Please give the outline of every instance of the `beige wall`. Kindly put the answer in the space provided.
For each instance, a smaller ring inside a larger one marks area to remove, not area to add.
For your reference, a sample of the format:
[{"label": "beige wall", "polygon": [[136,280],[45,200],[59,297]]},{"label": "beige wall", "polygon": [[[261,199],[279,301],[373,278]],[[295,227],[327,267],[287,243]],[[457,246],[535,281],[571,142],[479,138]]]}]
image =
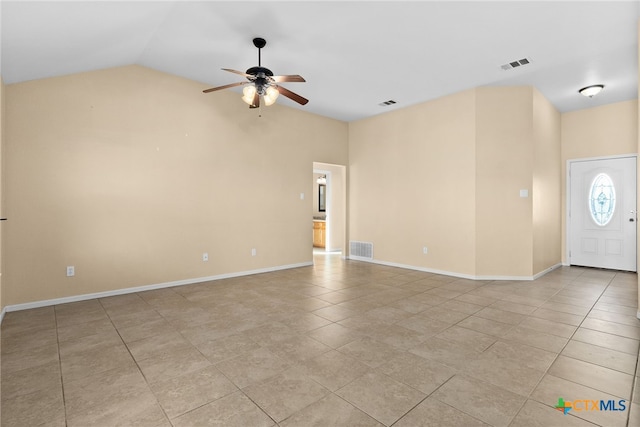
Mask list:
[{"label": "beige wall", "polygon": [[[559,263],[559,136],[559,113],[532,87],[488,87],[480,88],[349,124],[349,210],[350,240],[368,241],[374,243],[374,258],[378,261],[476,277],[530,277]],[[520,197],[520,190],[527,190],[529,197]],[[422,250],[424,246],[429,247],[426,256]],[[533,208],[544,205],[545,211]]]},{"label": "beige wall", "polygon": [[[12,219],[5,227],[5,290],[3,302],[7,305],[310,262],[313,256],[309,229],[312,187],[310,179],[313,161],[342,164],[347,162],[347,124],[280,105],[263,108],[261,119],[232,91],[202,94],[205,85],[135,66],[112,69],[5,86],[7,131],[5,141],[6,159],[5,214]],[[66,278],[65,267],[75,265],[76,277]],[[202,252],[209,252],[209,262],[202,262]],[[251,257],[251,248],[257,248],[257,256]]]},{"label": "beige wall", "polygon": [[561,232],[561,193],[564,183],[561,174],[560,152],[561,148],[560,129],[561,115],[549,101],[538,91],[533,89],[533,169],[532,196],[533,210],[533,272],[538,273],[557,264],[561,258],[561,247],[558,243]]},{"label": "beige wall", "polygon": [[531,87],[489,87],[477,89],[476,116],[476,276],[532,276],[532,248],[533,242],[531,194],[526,198],[520,197],[520,189],[526,189],[531,193],[533,172],[533,110],[533,91]]},{"label": "beige wall", "polygon": [[[475,272],[476,245],[475,196],[476,157],[475,152],[475,90],[470,90],[433,101],[358,121],[349,123],[349,240],[372,242],[374,246],[374,259],[386,262],[471,275]],[[426,256],[421,249],[425,246],[429,249]]]},{"label": "beige wall", "polygon": [[561,227],[562,247],[561,251],[563,263],[568,262],[566,255],[566,174],[567,160],[637,153],[638,149],[638,106],[637,99],[588,109],[565,113],[561,117],[561,163],[562,191],[561,198],[562,204]]}]

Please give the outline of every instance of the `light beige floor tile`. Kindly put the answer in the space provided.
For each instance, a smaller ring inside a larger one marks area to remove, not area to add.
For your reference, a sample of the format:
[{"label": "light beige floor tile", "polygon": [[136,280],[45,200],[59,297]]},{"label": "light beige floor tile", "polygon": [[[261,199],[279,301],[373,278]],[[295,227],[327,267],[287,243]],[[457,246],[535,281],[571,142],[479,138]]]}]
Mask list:
[{"label": "light beige floor tile", "polygon": [[56,387],[62,389],[60,363],[56,361],[44,365],[28,368],[10,373],[2,373],[1,396],[2,401],[13,399],[19,396],[36,392],[45,389],[55,390]]},{"label": "light beige floor tile", "polygon": [[332,348],[318,341],[306,336],[297,336],[290,339],[265,347],[282,359],[292,364],[302,362],[332,350]]},{"label": "light beige floor tile", "polygon": [[565,338],[570,338],[578,328],[578,327],[535,317],[526,317],[518,326],[553,335]]},{"label": "light beige floor tile", "polygon": [[630,375],[594,364],[571,358],[564,356],[559,356],[558,358],[550,368],[548,373],[555,376],[625,399],[630,399],[634,377]]},{"label": "light beige floor tile", "polygon": [[168,425],[167,420],[143,377],[135,365],[129,365],[125,367],[119,367],[73,381],[65,382],[65,401],[69,426],[108,425]]},{"label": "light beige floor tile", "polygon": [[529,315],[533,313],[537,308],[537,307],[529,305],[514,303],[516,302],[504,301],[497,301],[489,306],[489,308],[498,309],[504,311],[510,312],[523,315]]},{"label": "light beige floor tile", "polygon": [[402,354],[402,351],[390,345],[380,342],[368,337],[359,339],[337,349],[340,352],[356,359],[370,367],[374,368]]},{"label": "light beige floor tile", "polygon": [[60,342],[83,337],[89,335],[93,335],[103,333],[107,333],[115,330],[114,325],[108,317],[105,317],[98,320],[73,324],[58,328],[58,338]]},{"label": "light beige floor tile", "polygon": [[640,327],[640,319],[636,318],[636,314],[630,315],[617,313],[596,309],[592,309],[587,317],[587,318],[591,318],[624,324],[629,326]]},{"label": "light beige floor tile", "polygon": [[636,403],[632,403],[629,407],[628,409],[629,413],[628,424],[626,424],[630,427],[632,426],[636,426],[640,425],[640,404]]},{"label": "light beige floor tile", "polygon": [[336,394],[346,400],[378,421],[388,426],[395,422],[426,397],[426,395],[381,373],[370,372],[337,391]]},{"label": "light beige floor tile", "polygon": [[562,350],[568,341],[568,339],[557,336],[518,326],[513,329],[503,337],[506,340],[513,341],[528,345],[545,350],[558,353]]},{"label": "light beige floor tile", "polygon": [[571,340],[563,350],[562,355],[598,365],[628,374],[635,375],[637,357],[633,356],[629,354],[583,342]]},{"label": "light beige floor tile", "polygon": [[437,399],[486,423],[496,426],[508,426],[524,402],[525,398],[495,386],[466,376],[456,375],[436,391],[432,396]]},{"label": "light beige floor tile", "polygon": [[513,325],[473,315],[455,325],[496,337],[500,337],[506,335],[515,326]]},{"label": "light beige floor tile", "polygon": [[409,298],[400,300],[393,302],[391,306],[398,308],[412,314],[417,314],[422,312],[433,306],[415,301],[412,296]]},{"label": "light beige floor tile", "polygon": [[156,319],[140,323],[124,328],[119,328],[118,331],[124,342],[128,343],[153,336],[170,332],[176,329],[168,323],[164,318],[157,318]]},{"label": "light beige floor tile", "polygon": [[567,304],[558,302],[553,300],[547,302],[541,307],[547,309],[577,315],[585,316],[590,312],[590,307],[586,307],[578,305]]},{"label": "light beige floor tile", "polygon": [[263,382],[251,385],[243,389],[244,393],[273,419],[278,422],[282,421],[296,412],[319,400],[329,393],[329,390],[323,387],[303,374],[302,370],[298,368],[291,368]]},{"label": "light beige floor tile", "polygon": [[172,351],[164,352],[155,354],[145,359],[137,360],[137,364],[147,380],[151,383],[175,377],[183,374],[200,370],[212,364],[194,347],[185,347]]},{"label": "light beige floor tile", "polygon": [[538,308],[531,316],[562,323],[574,326],[579,326],[584,319],[584,315],[578,315],[551,310],[543,308]]},{"label": "light beige floor tile", "polygon": [[153,335],[152,336],[128,343],[127,346],[135,360],[142,360],[165,353],[169,353],[192,347],[191,343],[186,340],[180,333],[170,330],[163,334]]},{"label": "light beige floor tile", "polygon": [[479,352],[483,351],[496,342],[496,337],[458,326],[453,326],[435,336],[437,338],[462,343],[470,347]]},{"label": "light beige floor tile", "polygon": [[572,339],[578,341],[584,342],[634,355],[638,355],[639,341],[637,340],[603,332],[596,331],[591,329],[579,328],[573,336]]},{"label": "light beige floor tile", "polygon": [[544,374],[544,371],[533,369],[514,360],[506,359],[497,359],[494,357],[483,357],[484,354],[477,359],[469,362],[464,371],[466,375],[493,385],[513,393],[526,397],[532,392]]},{"label": "light beige floor tile", "polygon": [[640,328],[607,321],[593,318],[587,318],[581,325],[582,328],[590,329],[621,336],[637,340],[640,340]]},{"label": "light beige floor tile", "polygon": [[291,365],[277,356],[265,348],[258,349],[243,353],[234,358],[226,360],[214,365],[221,371],[239,388],[243,388],[251,384],[265,380],[274,376],[282,372]]},{"label": "light beige floor tile", "polygon": [[369,336],[376,340],[390,345],[401,350],[407,350],[416,346],[426,340],[429,336],[395,324],[382,328],[369,335]]},{"label": "light beige floor tile", "polygon": [[63,378],[64,381],[73,381],[87,377],[119,367],[128,367],[135,366],[134,360],[124,345],[121,344],[112,346],[96,348],[86,351],[70,353],[69,355],[62,355],[60,360]]},{"label": "light beige floor tile", "polygon": [[60,357],[68,357],[74,354],[79,354],[102,348],[106,348],[118,346],[122,346],[123,344],[122,340],[116,330],[112,329],[98,334],[85,336],[78,338],[60,342],[59,347]]},{"label": "light beige floor tile", "polygon": [[3,354],[0,361],[1,365],[2,374],[5,375],[24,369],[45,365],[58,361],[58,347],[57,343],[52,343],[41,346],[5,354]]},{"label": "light beige floor tile", "polygon": [[362,337],[362,334],[358,332],[337,323],[335,323],[310,331],[306,335],[318,341],[335,349],[358,339]]},{"label": "light beige floor tile", "polygon": [[337,351],[330,351],[305,362],[300,365],[301,371],[310,378],[317,382],[331,391],[335,391],[370,371],[371,368],[355,359],[345,355]]},{"label": "light beige floor tile", "polygon": [[1,353],[3,354],[18,352],[28,353],[29,351],[38,347],[57,345],[57,330],[54,328],[47,328],[45,329],[32,329],[25,333],[4,335],[4,329],[3,329],[1,341]]},{"label": "light beige floor tile", "polygon": [[364,427],[382,427],[383,425],[349,403],[334,394],[329,394],[318,401],[297,412],[279,424],[282,427],[318,427],[335,426]]},{"label": "light beige floor tile", "polygon": [[457,373],[457,370],[429,359],[426,359],[411,353],[405,353],[378,367],[377,371],[384,373],[394,379],[410,386],[422,392],[426,395],[429,395],[450,378]]},{"label": "light beige floor tile", "polygon": [[[606,400],[613,399],[619,401],[618,397],[548,374],[546,374],[538,386],[531,395],[531,398],[545,405],[555,406],[561,396],[565,401],[584,400]],[[626,426],[627,419],[627,415],[626,411],[622,412],[610,411],[597,411],[586,410],[582,411],[573,411],[573,415],[577,417],[599,425],[605,426],[620,427]]]},{"label": "light beige floor tile", "polygon": [[482,306],[486,307],[498,302],[500,299],[493,298],[477,295],[471,293],[467,293],[459,296],[455,298],[455,300]]},{"label": "light beige floor tile", "polygon": [[410,329],[428,337],[436,335],[451,326],[451,323],[431,319],[425,316],[420,315],[416,315],[398,322],[396,325]]},{"label": "light beige floor tile", "polygon": [[215,367],[209,365],[209,367],[166,380],[162,380],[151,384],[151,389],[169,418],[173,419],[183,414],[234,392],[238,390],[236,386],[231,382]]},{"label": "light beige floor tile", "polygon": [[11,399],[3,400],[2,405],[1,422],[2,426],[11,427],[36,426],[43,425],[65,427],[65,408],[62,391],[62,387],[57,386],[39,390],[26,394],[21,394]]},{"label": "light beige floor tile", "polygon": [[32,332],[44,329],[56,329],[55,311],[54,307],[42,307],[33,309],[9,312],[5,314],[1,327],[2,337],[6,338],[14,336],[24,336],[26,331]]},{"label": "light beige floor tile", "polygon": [[442,308],[453,310],[468,314],[473,314],[483,309],[483,306],[462,301],[460,300],[454,299],[446,302],[440,305],[441,309]]},{"label": "light beige floor tile", "polygon": [[445,340],[433,337],[426,340],[426,341],[410,350],[410,352],[424,358],[430,359],[450,367],[457,369],[463,369],[471,361],[477,358],[481,353],[472,347],[459,342]]},{"label": "light beige floor tile", "polygon": [[638,310],[634,307],[620,306],[620,305],[604,303],[599,301],[594,305],[594,309],[601,310],[599,311],[604,311],[632,316],[636,315],[637,311]]},{"label": "light beige floor tile", "polygon": [[398,421],[393,427],[457,427],[461,426],[470,427],[488,427],[489,425],[458,410],[434,398],[429,397],[423,401]]},{"label": "light beige floor tile", "polygon": [[210,361],[215,364],[232,358],[242,353],[260,348],[258,344],[247,335],[240,333],[241,334],[232,335],[214,340],[206,341],[201,343],[196,346],[199,351]]},{"label": "light beige floor tile", "polygon": [[148,310],[120,313],[116,316],[110,314],[109,317],[118,330],[141,325],[148,322],[164,320],[164,318],[154,309],[148,309]]},{"label": "light beige floor tile", "polygon": [[509,426],[511,427],[543,427],[556,426],[579,427],[593,427],[593,424],[576,417],[571,414],[565,414],[550,406],[544,405],[533,400],[528,400]]},{"label": "light beige floor tile", "polygon": [[313,311],[313,314],[317,315],[334,322],[345,319],[352,316],[358,315],[358,312],[349,309],[341,306],[333,305],[326,307]]},{"label": "light beige floor tile", "polygon": [[475,316],[511,325],[516,325],[520,323],[526,316],[523,314],[516,313],[511,311],[507,311],[495,308],[494,306],[490,306],[492,307],[487,307],[475,313]]},{"label": "light beige floor tile", "polygon": [[437,306],[424,311],[419,316],[427,317],[427,318],[444,322],[451,324],[454,324],[470,316],[470,314],[457,311],[450,310],[442,307],[443,306]]}]

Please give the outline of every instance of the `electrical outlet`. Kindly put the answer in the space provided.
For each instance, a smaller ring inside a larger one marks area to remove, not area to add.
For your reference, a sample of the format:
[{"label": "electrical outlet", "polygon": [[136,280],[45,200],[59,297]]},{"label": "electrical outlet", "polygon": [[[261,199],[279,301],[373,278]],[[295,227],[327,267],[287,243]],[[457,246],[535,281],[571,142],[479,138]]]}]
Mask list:
[{"label": "electrical outlet", "polygon": [[207,262],[209,259],[208,252],[207,254],[206,252],[202,254],[202,260],[203,262]]},{"label": "electrical outlet", "polygon": [[423,248],[423,254],[428,254],[428,249],[425,245]]},{"label": "electrical outlet", "polygon": [[251,253],[252,256],[256,256],[257,254],[257,250],[254,248],[252,248]]},{"label": "electrical outlet", "polygon": [[71,277],[75,275],[75,267],[73,266],[67,266],[66,269],[66,275],[67,277]]}]

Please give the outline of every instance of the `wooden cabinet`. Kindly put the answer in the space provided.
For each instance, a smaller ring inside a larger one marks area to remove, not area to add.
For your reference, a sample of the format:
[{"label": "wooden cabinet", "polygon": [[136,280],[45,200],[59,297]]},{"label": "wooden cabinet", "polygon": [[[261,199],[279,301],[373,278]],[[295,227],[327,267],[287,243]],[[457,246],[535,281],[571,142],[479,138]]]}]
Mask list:
[{"label": "wooden cabinet", "polygon": [[325,248],[326,228],[326,221],[313,221],[313,246],[316,247]]}]

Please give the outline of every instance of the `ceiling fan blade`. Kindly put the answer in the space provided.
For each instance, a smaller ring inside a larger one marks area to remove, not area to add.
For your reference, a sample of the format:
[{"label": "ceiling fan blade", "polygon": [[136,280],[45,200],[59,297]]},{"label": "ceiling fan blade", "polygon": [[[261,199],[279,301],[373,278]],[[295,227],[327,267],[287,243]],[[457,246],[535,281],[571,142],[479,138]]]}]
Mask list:
[{"label": "ceiling fan blade", "polygon": [[282,95],[302,105],[304,105],[308,103],[308,99],[305,98],[281,86],[278,86],[277,89],[281,95]]},{"label": "ceiling fan blade", "polygon": [[307,82],[304,78],[299,75],[283,75],[281,76],[274,76],[272,77],[275,82]]},{"label": "ceiling fan blade", "polygon": [[203,90],[204,93],[207,93],[215,91],[243,85],[249,83],[248,81],[246,82],[242,82],[234,83],[226,85]]},{"label": "ceiling fan blade", "polygon": [[256,90],[252,103],[249,107],[252,108],[259,108],[260,106],[260,96]]},{"label": "ceiling fan blade", "polygon": [[250,77],[250,75],[249,75],[244,72],[236,70],[230,69],[222,68],[222,70],[237,74],[247,77]]}]

